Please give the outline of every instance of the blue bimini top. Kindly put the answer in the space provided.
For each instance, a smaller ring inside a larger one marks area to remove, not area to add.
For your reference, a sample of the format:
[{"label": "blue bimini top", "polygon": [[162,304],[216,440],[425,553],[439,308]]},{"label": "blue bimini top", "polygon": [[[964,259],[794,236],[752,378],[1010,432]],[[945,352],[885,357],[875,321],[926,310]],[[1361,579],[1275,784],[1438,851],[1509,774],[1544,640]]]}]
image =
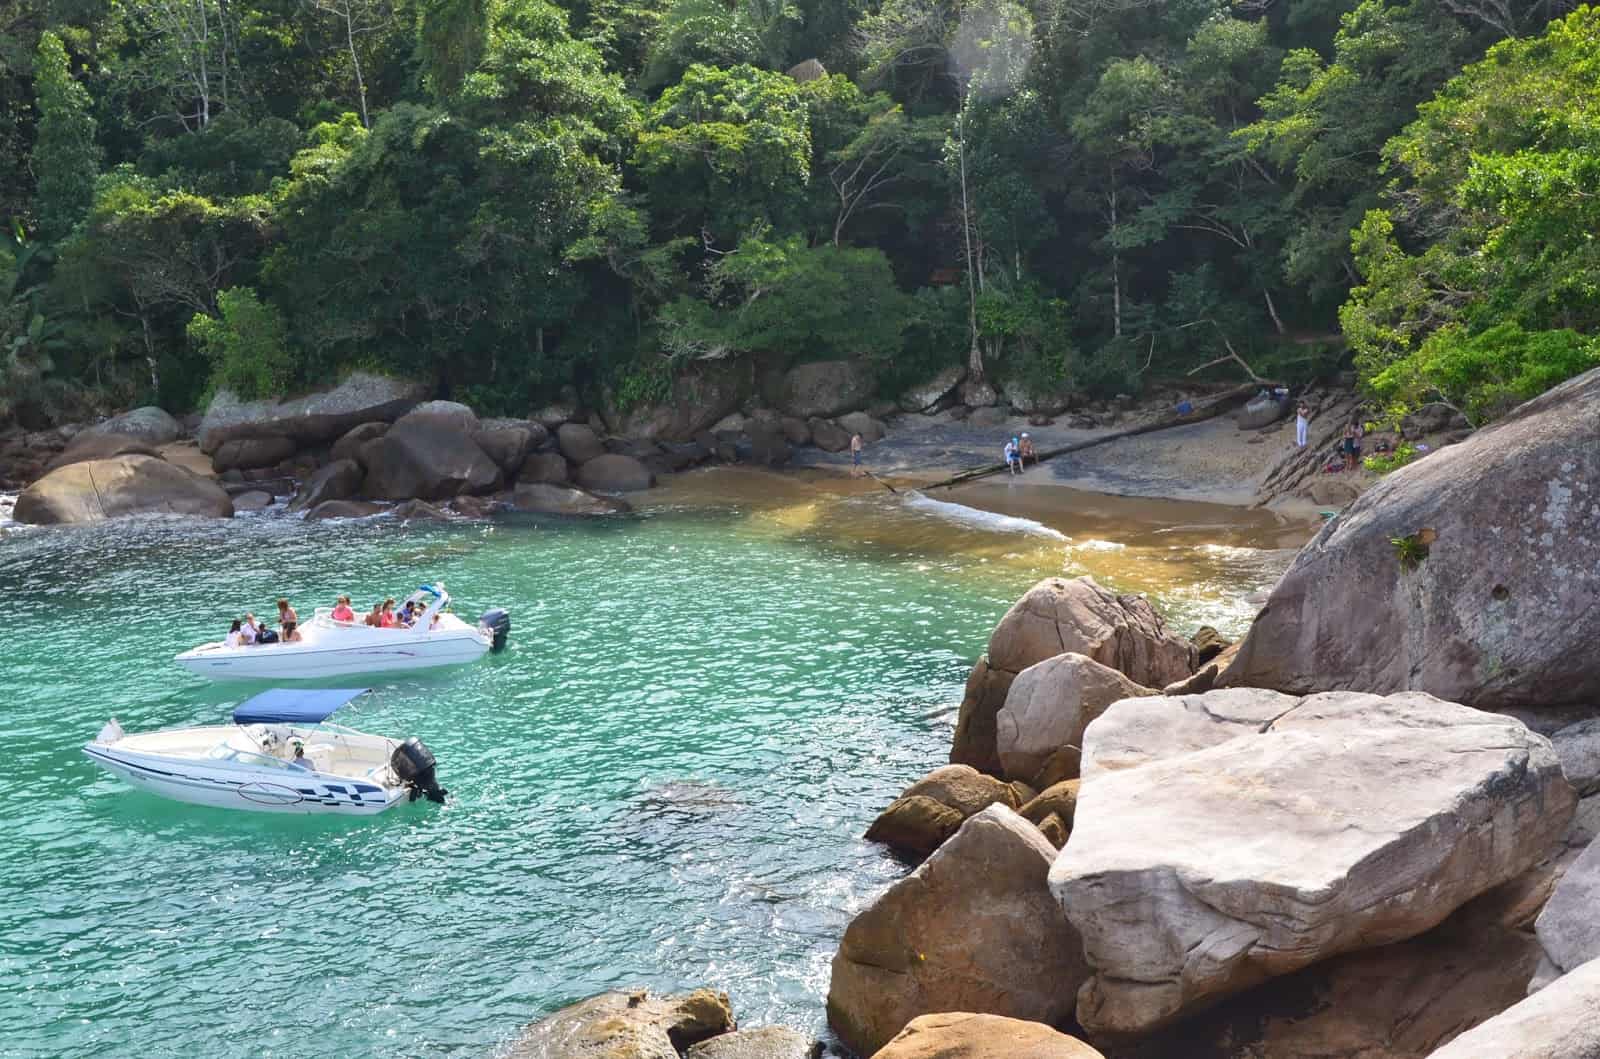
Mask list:
[{"label": "blue bimini top", "polygon": [[320,723],[346,704],[370,690],[366,688],[340,689],[302,689],[278,688],[263,692],[248,699],[234,710],[233,719],[236,724],[269,723]]}]

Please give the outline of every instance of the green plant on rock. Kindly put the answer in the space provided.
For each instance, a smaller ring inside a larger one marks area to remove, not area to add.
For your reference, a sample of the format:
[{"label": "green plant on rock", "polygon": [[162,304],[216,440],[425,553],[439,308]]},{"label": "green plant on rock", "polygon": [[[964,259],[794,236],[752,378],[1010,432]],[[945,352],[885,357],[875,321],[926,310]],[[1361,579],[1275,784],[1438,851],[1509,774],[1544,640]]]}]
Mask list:
[{"label": "green plant on rock", "polygon": [[1362,464],[1367,470],[1380,475],[1389,473],[1412,462],[1423,454],[1411,443],[1401,443],[1390,453],[1383,453],[1365,457]]},{"label": "green plant on rock", "polygon": [[1412,534],[1390,538],[1390,542],[1395,550],[1397,560],[1403,572],[1416,570],[1429,554],[1428,531],[1420,531]]}]

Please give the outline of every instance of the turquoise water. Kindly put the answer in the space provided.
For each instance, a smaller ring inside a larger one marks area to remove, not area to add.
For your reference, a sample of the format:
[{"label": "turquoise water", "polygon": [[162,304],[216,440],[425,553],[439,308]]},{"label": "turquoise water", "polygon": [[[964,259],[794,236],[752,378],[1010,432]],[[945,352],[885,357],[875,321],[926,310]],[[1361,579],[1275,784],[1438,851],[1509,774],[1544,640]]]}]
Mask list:
[{"label": "turquoise water", "polygon": [[[668,505],[633,519],[583,524],[527,519],[404,528],[387,519],[311,525],[273,516],[218,522],[154,520],[60,530],[0,532],[0,631],[7,702],[0,723],[11,807],[0,840],[0,1054],[24,1056],[485,1056],[542,1012],[609,987],[637,983],[668,989],[709,984],[728,990],[744,1023],[784,1022],[820,1032],[830,959],[847,919],[905,867],[858,838],[875,811],[944,756],[963,677],[997,617],[1039,575],[1072,570],[1071,543],[1049,528],[967,522],[890,497],[798,496],[777,504]],[[287,593],[304,613],[346,591],[359,603],[442,578],[467,618],[494,604],[512,611],[511,649],[470,667],[378,685],[378,694],[343,720],[360,730],[421,736],[437,753],[448,805],[413,804],[365,821],[259,815],[178,805],[132,790],[93,767],[77,750],[113,714],[128,731],[217,721],[254,686],[205,684],[170,663],[177,649],[220,635],[230,617]],[[1186,544],[1165,544],[1209,569],[1180,579],[1198,608],[1271,583],[1279,552],[1233,569]],[[1229,592],[1195,589],[1221,576]]]}]

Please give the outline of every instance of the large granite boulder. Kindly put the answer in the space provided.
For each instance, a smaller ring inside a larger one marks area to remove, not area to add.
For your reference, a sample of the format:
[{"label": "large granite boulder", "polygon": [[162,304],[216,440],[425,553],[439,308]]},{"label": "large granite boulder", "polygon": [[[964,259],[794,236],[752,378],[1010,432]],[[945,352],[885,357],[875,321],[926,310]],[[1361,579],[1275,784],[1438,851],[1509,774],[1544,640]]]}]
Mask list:
[{"label": "large granite boulder", "polygon": [[327,500],[308,510],[304,517],[304,521],[318,521],[340,519],[364,518],[383,513],[387,510],[384,505],[365,500]]},{"label": "large granite boulder", "polygon": [[886,429],[883,423],[864,412],[855,412],[840,416],[835,421],[838,426],[853,435],[860,434],[864,442],[869,444],[881,440],[886,434]]},{"label": "large granite boulder", "polygon": [[[1127,699],[1113,705],[1088,728],[1073,836],[1050,872],[1050,886],[1082,938],[1093,973],[1078,996],[1077,1019],[1091,1033],[1134,1034],[1151,1031],[1235,992],[1339,954],[1411,938],[1435,926],[1468,900],[1527,871],[1558,847],[1573,812],[1574,798],[1549,743],[1516,721],[1412,692],[1388,697],[1339,692],[1306,697],[1268,719],[1214,693],[1201,696]],[[1167,741],[1133,763],[1127,750],[1150,731],[1168,731]],[[1126,767],[1090,767],[1110,756]],[[1120,749],[1103,756],[1102,740]]]},{"label": "large granite boulder", "polygon": [[813,1038],[796,1030],[782,1026],[765,1026],[749,1029],[744,1029],[710,1038],[692,1046],[684,1055],[684,1059],[814,1059],[821,1054],[821,1047]]},{"label": "large granite boulder", "polygon": [[265,491],[252,489],[232,496],[232,502],[236,514],[262,511],[271,506],[275,501],[273,494]]},{"label": "large granite boulder", "polygon": [[607,453],[589,460],[578,467],[576,475],[577,485],[593,492],[614,493],[631,492],[649,489],[655,484],[654,475],[639,459],[619,453]]},{"label": "large granite boulder", "polygon": [[282,401],[269,400],[241,401],[228,390],[217,391],[196,433],[202,450],[210,455],[229,439],[251,437],[286,437],[300,445],[328,442],[361,423],[378,420],[393,421],[408,411],[427,395],[427,385],[357,371],[331,390]]},{"label": "large granite boulder", "polygon": [[1592,842],[1564,872],[1536,921],[1536,933],[1547,958],[1557,974],[1564,974],[1600,957],[1600,874],[1600,842]]},{"label": "large granite boulder", "polygon": [[1005,384],[1005,393],[1014,411],[1022,415],[1051,417],[1059,415],[1071,408],[1080,398],[1074,391],[1063,387],[1053,388],[1036,388],[1017,381],[1010,381]]},{"label": "large granite boulder", "polygon": [[388,422],[374,421],[357,425],[339,437],[331,447],[330,456],[332,460],[349,459],[361,463],[361,451],[365,444],[384,435],[391,426]]},{"label": "large granite boulder", "polygon": [[788,463],[792,454],[790,444],[780,421],[776,420],[751,421],[745,430],[750,442],[749,461],[759,466],[778,467]]},{"label": "large granite boulder", "polygon": [[502,470],[508,478],[517,476],[530,452],[548,438],[548,432],[540,424],[529,422],[498,421],[484,424],[482,428],[472,433],[472,439]]},{"label": "large granite boulder", "polygon": [[362,485],[364,474],[361,465],[352,459],[340,459],[329,463],[317,470],[301,489],[289,506],[290,510],[307,510],[327,500],[343,500],[355,496]]},{"label": "large granite boulder", "polygon": [[1581,798],[1600,791],[1600,718],[1589,718],[1560,728],[1549,736],[1568,780]]},{"label": "large granite boulder", "polygon": [[1600,702],[1600,670],[1593,647],[1600,639],[1600,608],[1592,604],[1600,590],[1600,497],[1593,484],[1600,480],[1600,368],[1567,381],[1459,444],[1448,446],[1386,476],[1330,522],[1304,547],[1271,592],[1225,678],[1229,683],[1298,693],[1345,688],[1383,693],[1411,688],[1485,708]]},{"label": "large granite boulder", "polygon": [[446,400],[431,400],[417,405],[398,419],[395,424],[426,422],[451,428],[470,435],[483,427],[474,411],[468,405]]},{"label": "large granite boulder", "polygon": [[908,854],[923,856],[929,854],[955,833],[968,818],[997,803],[1017,810],[1023,801],[1014,787],[965,765],[947,765],[936,769],[913,784],[876,819],[864,835],[865,839],[884,843]]},{"label": "large granite boulder", "polygon": [[212,452],[211,459],[214,470],[219,474],[231,470],[251,470],[273,467],[293,456],[296,451],[296,443],[287,437],[277,436],[262,436],[231,439],[222,443]]},{"label": "large granite boulder", "polygon": [[996,718],[1012,680],[1025,668],[1065,652],[1077,653],[1121,673],[1140,686],[1161,687],[1189,676],[1194,667],[1194,646],[1171,630],[1143,597],[1112,594],[1087,576],[1074,579],[1048,578],[1036,584],[1008,610],[992,634],[987,655],[974,670],[958,718],[950,759],[998,774],[1002,769],[996,741]]},{"label": "large granite boulder", "polygon": [[1277,422],[1287,416],[1292,405],[1289,400],[1269,396],[1255,398],[1243,406],[1234,415],[1235,422],[1239,430],[1259,429]]},{"label": "large granite boulder", "polygon": [[[1124,675],[1081,654],[1065,653],[1035,664],[1020,672],[1010,686],[1003,706],[996,716],[996,747],[1004,776],[1044,786],[1078,776],[1084,730],[1111,704],[1121,699],[1160,694],[1160,690],[1141,686]],[[1050,766],[1048,781],[1039,777]]]},{"label": "large granite boulder", "polygon": [[511,505],[518,511],[574,516],[586,516],[620,514],[632,511],[632,506],[620,498],[599,496],[580,489],[560,484],[519,482],[511,495]]},{"label": "large granite boulder", "polygon": [[145,406],[130,410],[86,429],[78,437],[100,434],[119,435],[136,438],[152,446],[158,446],[175,441],[182,433],[180,425],[169,413],[156,406]]},{"label": "large granite boulder", "polygon": [[[959,385],[957,390],[961,403],[972,409],[994,408],[1000,404],[1000,394],[993,384],[986,379],[969,377]],[[999,422],[1005,419],[1005,409],[1000,409]]]},{"label": "large granite boulder", "polygon": [[783,377],[775,406],[785,415],[803,419],[831,417],[863,408],[871,401],[877,385],[871,366],[862,360],[812,361],[792,367]]},{"label": "large granite boulder", "polygon": [[502,1059],[678,1059],[682,1050],[731,1030],[734,1024],[726,994],[702,988],[684,996],[658,996],[639,989],[604,993],[562,1009],[526,1027],[520,1037],[501,1053]]},{"label": "large granite boulder", "polygon": [[967,369],[964,364],[957,364],[943,369],[924,383],[912,387],[902,394],[898,402],[901,409],[908,412],[931,413],[936,411],[951,398],[952,392],[966,377]]},{"label": "large granite boulder", "polygon": [[153,444],[135,436],[112,433],[83,431],[70,440],[62,451],[44,466],[45,474],[70,464],[92,460],[102,460],[124,455],[160,456],[159,449]]},{"label": "large granite boulder", "polygon": [[1600,1054],[1600,973],[1600,960],[1594,960],[1560,978],[1554,984],[1460,1036],[1432,1054],[1432,1059],[1596,1059]]},{"label": "large granite boulder", "polygon": [[872,1059],[1103,1059],[1100,1052],[1080,1041],[1041,1023],[995,1015],[964,1012],[942,1012],[916,1017]]},{"label": "large granite boulder", "polygon": [[234,506],[226,491],[217,482],[149,455],[132,454],[75,463],[52,471],[25,489],[16,501],[12,517],[19,523],[38,524],[82,523],[139,514],[156,513],[231,518]]},{"label": "large granite boulder", "polygon": [[1080,939],[1053,903],[1044,882],[1056,851],[1035,827],[1004,806],[994,805],[973,817],[912,874],[896,883],[848,926],[833,962],[827,1005],[829,1021],[845,1043],[862,1055],[872,1055],[918,1015],[947,1011],[986,1013],[1051,1023],[1071,1016],[1076,988],[1086,975]]},{"label": "large granite boulder", "polygon": [[362,494],[374,499],[399,500],[413,499],[442,500],[461,494],[487,493],[500,487],[504,477],[500,468],[465,432],[447,421],[424,418],[401,420],[381,437],[365,444],[360,452],[366,471]]},{"label": "large granite boulder", "polygon": [[565,484],[569,479],[569,469],[567,461],[559,452],[536,452],[528,455],[519,471],[517,479],[519,483],[546,483]]},{"label": "large granite boulder", "polygon": [[851,437],[850,433],[833,421],[815,417],[807,421],[806,426],[813,444],[824,451],[834,453],[843,451],[849,448]]},{"label": "large granite boulder", "polygon": [[605,447],[593,429],[586,424],[576,423],[566,423],[557,428],[556,435],[559,452],[575,465],[580,465],[606,453]]},{"label": "large granite boulder", "polygon": [[686,442],[738,410],[754,389],[754,363],[743,357],[692,365],[673,379],[670,395],[662,402],[634,406],[624,411],[615,407],[615,400],[608,400],[602,414],[605,425],[614,435],[659,441]]}]

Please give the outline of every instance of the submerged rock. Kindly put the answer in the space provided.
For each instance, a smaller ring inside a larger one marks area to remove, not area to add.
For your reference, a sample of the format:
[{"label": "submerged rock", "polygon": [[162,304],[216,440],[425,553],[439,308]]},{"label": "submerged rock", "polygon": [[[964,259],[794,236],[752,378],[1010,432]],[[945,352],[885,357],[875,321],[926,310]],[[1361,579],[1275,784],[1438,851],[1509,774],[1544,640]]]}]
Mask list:
[{"label": "submerged rock", "polygon": [[382,513],[386,510],[384,505],[367,501],[355,500],[329,500],[321,503],[307,511],[304,517],[304,521],[317,521],[333,519],[362,518]]},{"label": "submerged rock", "polygon": [[1600,702],[1600,669],[1593,646],[1600,640],[1600,534],[1600,435],[1600,368],[1555,387],[1472,437],[1387,475],[1331,521],[1301,551],[1270,594],[1224,678],[1233,685],[1268,687],[1294,693],[1346,688],[1381,693],[1412,689],[1485,708]]},{"label": "submerged rock", "polygon": [[1239,703],[1236,692],[1201,696],[1129,699],[1113,705],[1088,731],[1074,833],[1050,873],[1051,887],[1082,939],[1094,973],[1080,993],[1076,1017],[1092,1033],[1146,1033],[1242,989],[1341,953],[1413,937],[1435,926],[1466,901],[1526,871],[1560,845],[1575,803],[1550,744],[1517,721],[1413,693],[1384,698],[1350,693],[1315,695],[1299,701]]},{"label": "submerged rock", "polygon": [[1071,1016],[1076,988],[1086,975],[1081,942],[1050,896],[1045,880],[1056,851],[1035,827],[1002,805],[993,805],[972,818],[912,874],[898,882],[848,926],[833,964],[827,1005],[830,1023],[848,1045],[863,1055],[872,1055],[917,1016],[940,1011],[971,1011],[1053,1023]]},{"label": "submerged rock", "polygon": [[511,495],[511,503],[517,510],[560,515],[608,515],[628,512],[633,509],[627,502],[615,497],[603,497],[572,487],[548,483],[519,483]]},{"label": "submerged rock", "polygon": [[1539,992],[1462,1035],[1433,1054],[1433,1059],[1595,1059],[1600,1053],[1600,959],[1583,965]]},{"label": "submerged rock", "polygon": [[235,513],[246,512],[257,512],[271,506],[275,501],[275,497],[269,492],[251,489],[233,497],[233,502]]},{"label": "submerged rock", "polygon": [[82,523],[139,514],[157,513],[226,518],[234,513],[233,503],[220,483],[149,455],[135,454],[74,463],[50,472],[23,491],[16,501],[12,517],[19,523],[38,524]]},{"label": "submerged rock", "polygon": [[943,1012],[920,1016],[912,1021],[883,1049],[874,1055],[872,1059],[1103,1059],[1100,1052],[1080,1041],[1040,1023],[995,1015],[960,1012]]},{"label": "submerged rock", "polygon": [[679,1059],[680,1052],[701,1041],[728,1032],[734,1025],[727,995],[703,988],[682,996],[659,996],[642,989],[603,993],[560,1010],[528,1026],[503,1055],[503,1059]]}]

